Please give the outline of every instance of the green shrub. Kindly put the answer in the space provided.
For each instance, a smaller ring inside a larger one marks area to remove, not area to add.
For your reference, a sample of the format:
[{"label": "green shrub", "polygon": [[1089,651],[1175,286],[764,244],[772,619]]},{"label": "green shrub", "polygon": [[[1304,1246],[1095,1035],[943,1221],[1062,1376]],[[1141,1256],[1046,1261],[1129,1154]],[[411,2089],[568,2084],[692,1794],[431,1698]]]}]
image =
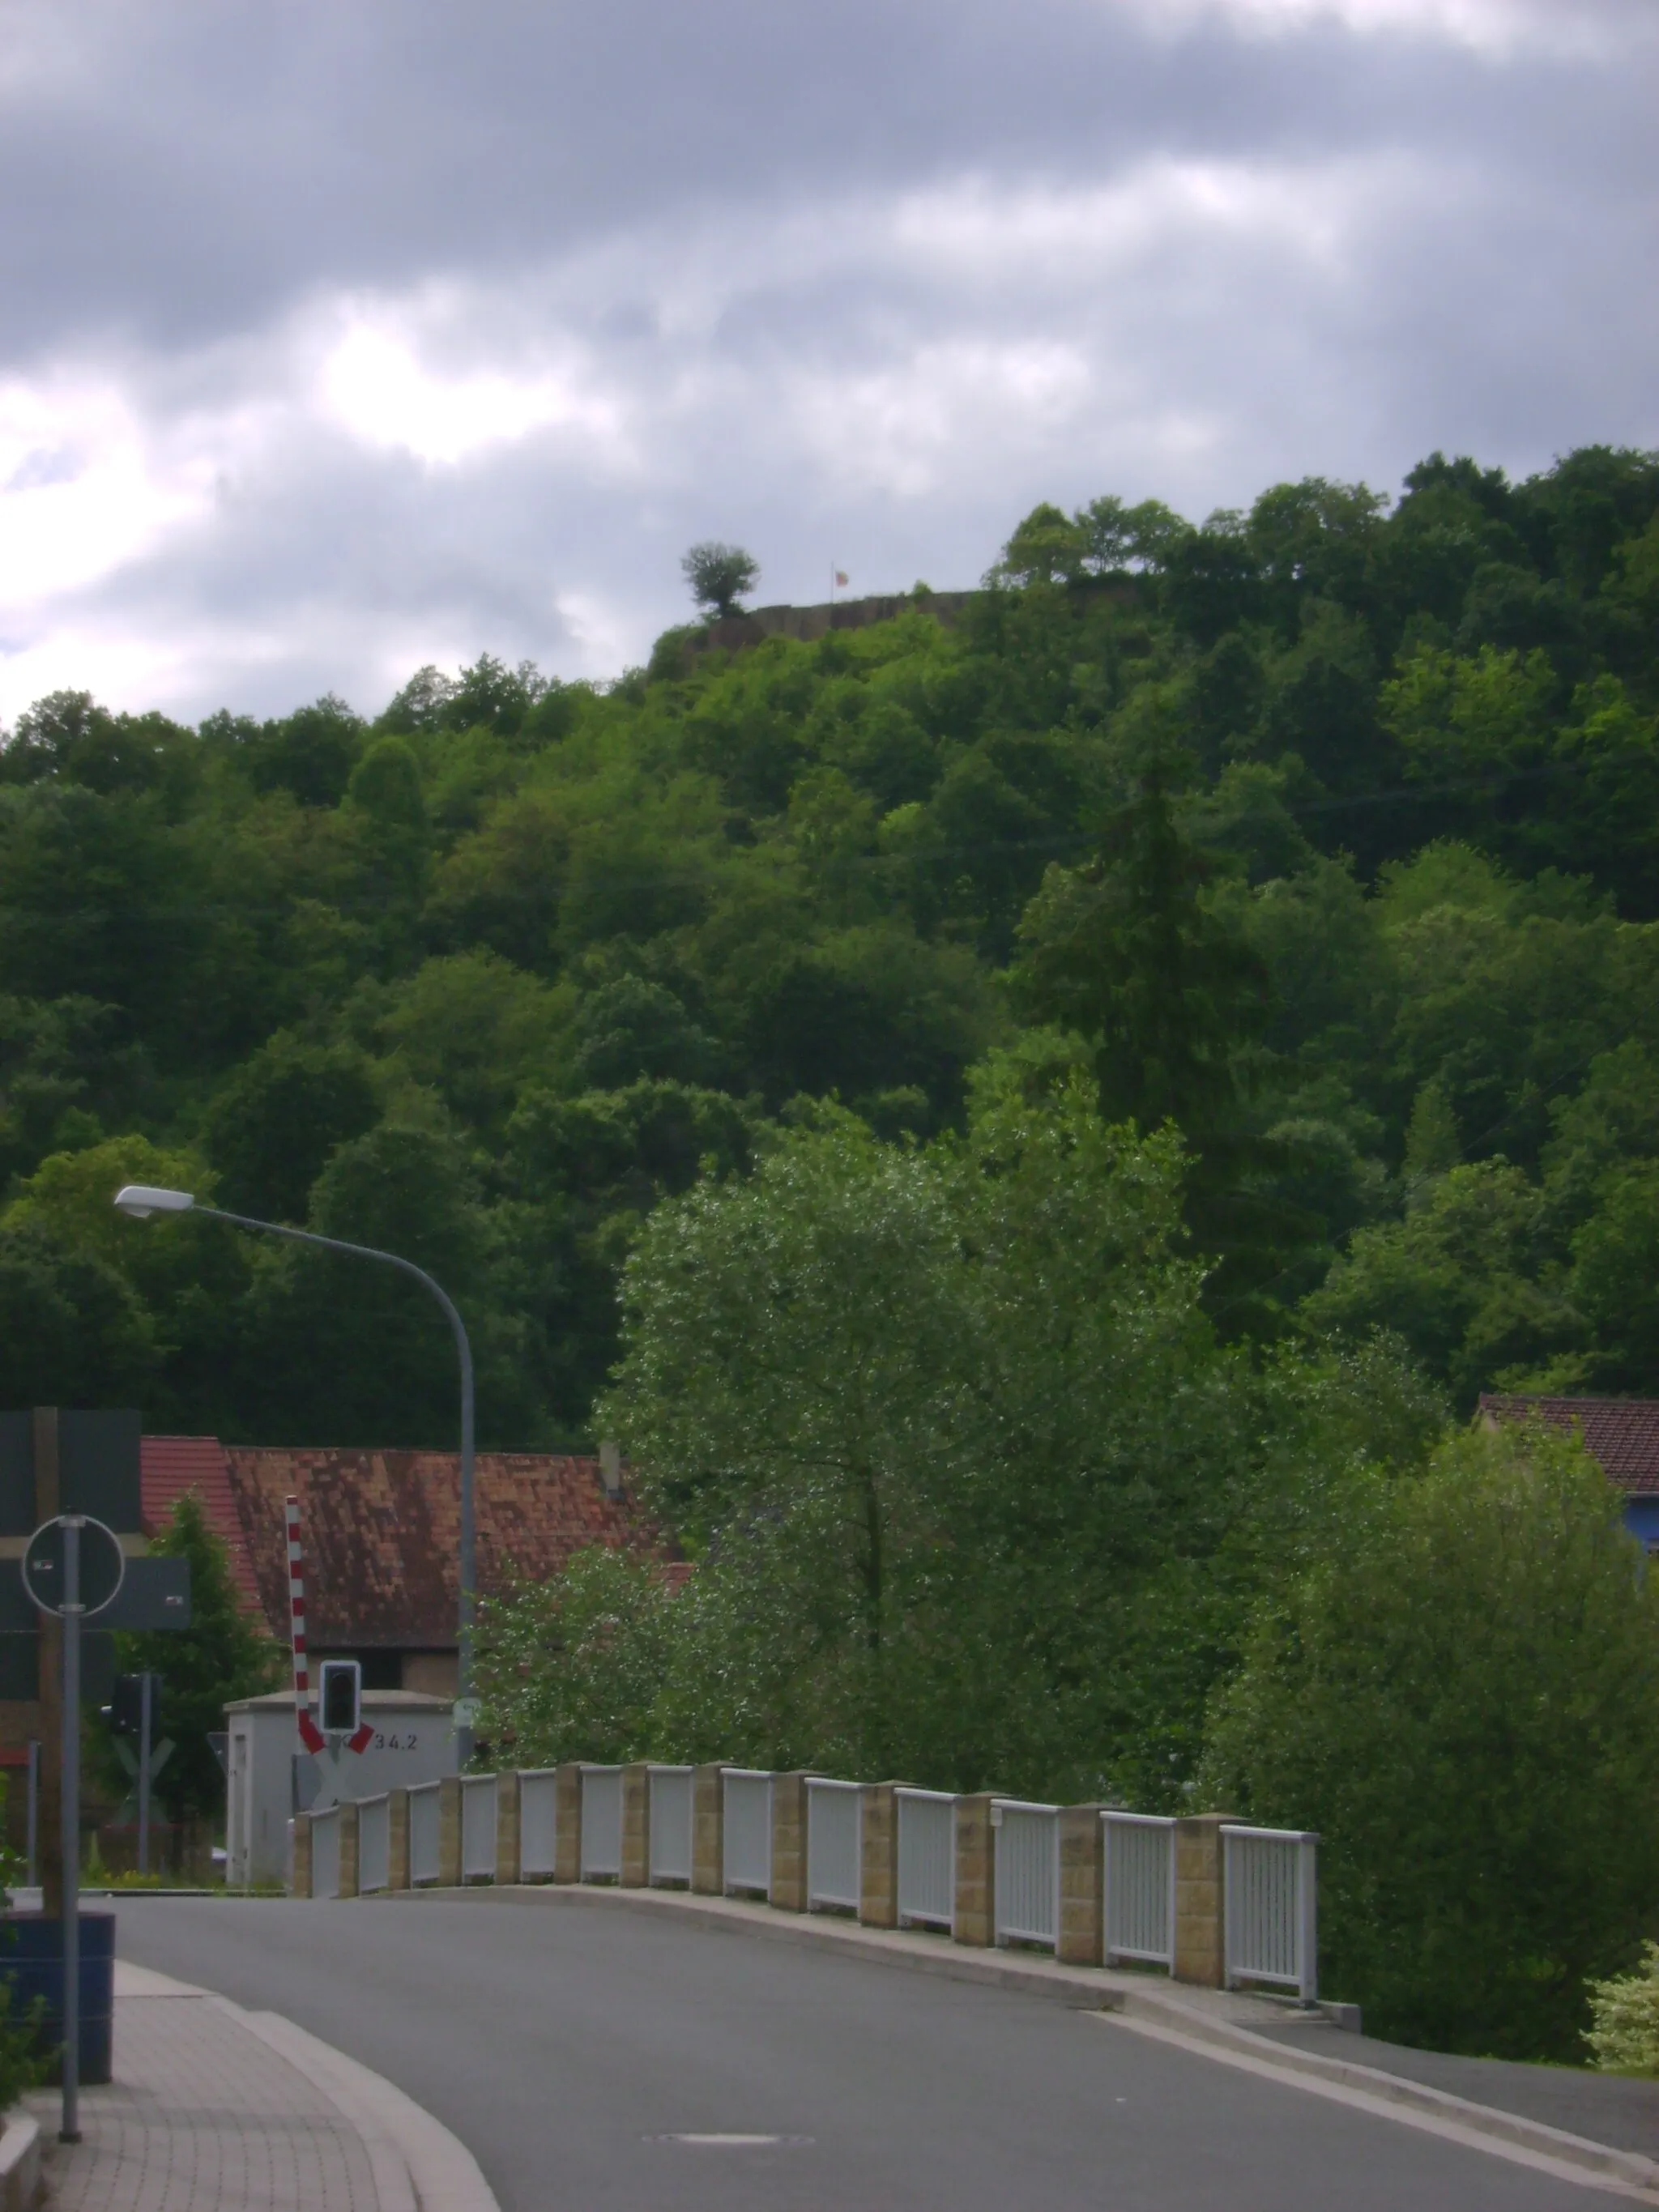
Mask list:
[{"label": "green shrub", "polygon": [[[0,1917],[0,2112],[9,2109],[25,2092],[46,2081],[52,2069],[52,2055],[45,2048],[42,2031],[46,2008],[43,1999],[36,1999],[25,2014],[11,2017],[13,1990],[3,1976],[6,1948],[13,1939],[8,1923]],[[9,1911],[13,1902],[13,1893],[23,1882],[27,1870],[22,1856],[0,1841],[0,1900]],[[0,1834],[3,1833],[6,1793],[5,1784],[0,1781]]]},{"label": "green shrub", "polygon": [[1659,2075],[1659,1944],[1646,1942],[1643,1966],[1635,1973],[1593,1984],[1590,1991],[1592,2025],[1584,2036],[1601,2070],[1651,2076]]},{"label": "green shrub", "polygon": [[1426,1476],[1382,1486],[1356,1511],[1340,1549],[1297,1581],[1258,1630],[1242,1670],[1215,1710],[1201,1786],[1207,1802],[1249,1818],[1321,1832],[1321,1982],[1335,1995],[1361,2002],[1376,2033],[1429,2047],[1580,2063],[1592,1981],[1629,1969],[1659,1916],[1659,1585],[1620,1523],[1619,1500],[1577,1444],[1532,1434],[1495,1437],[1471,1432],[1441,1449]]},{"label": "green shrub", "polygon": [[12,2016],[13,1991],[7,1982],[0,1978],[0,2113],[11,2108],[27,2090],[39,2087],[52,2072],[55,2053],[46,2048],[43,2033],[46,2011],[45,1999],[37,1997],[25,2013]]}]

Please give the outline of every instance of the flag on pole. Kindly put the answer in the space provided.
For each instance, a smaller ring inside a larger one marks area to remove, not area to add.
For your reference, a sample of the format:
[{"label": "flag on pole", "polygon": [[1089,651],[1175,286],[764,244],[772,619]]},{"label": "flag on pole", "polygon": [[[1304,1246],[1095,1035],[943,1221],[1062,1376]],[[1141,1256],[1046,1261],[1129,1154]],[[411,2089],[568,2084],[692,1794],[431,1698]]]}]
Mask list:
[{"label": "flag on pole", "polygon": [[834,580],[836,587],[845,587],[848,585],[849,580],[848,574],[837,568],[834,573]]}]

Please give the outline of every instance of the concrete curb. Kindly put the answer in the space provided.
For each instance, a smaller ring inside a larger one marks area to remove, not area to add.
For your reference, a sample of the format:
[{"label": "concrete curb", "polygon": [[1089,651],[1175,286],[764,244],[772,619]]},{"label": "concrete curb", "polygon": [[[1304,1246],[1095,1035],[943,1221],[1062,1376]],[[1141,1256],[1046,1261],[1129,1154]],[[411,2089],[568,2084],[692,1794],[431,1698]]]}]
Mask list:
[{"label": "concrete curb", "polygon": [[1573,2171],[1607,2176],[1659,2199],[1659,2163],[1640,2154],[1620,2150],[1498,2107],[1486,2106],[1359,2062],[1297,2049],[1258,2035],[1244,2024],[1215,2017],[1156,1992],[1127,1991],[1120,2010],[1124,2024],[1222,2053],[1230,2052],[1279,2076],[1339,2087],[1522,2148]]},{"label": "concrete curb", "polygon": [[39,2121],[32,2117],[15,2111],[5,2118],[0,2137],[0,2212],[33,2212],[40,2193],[42,2172],[42,2147]]},{"label": "concrete curb", "polygon": [[386,1893],[364,1902],[430,1900],[536,1904],[664,1913],[709,1929],[858,1955],[878,1963],[963,1982],[990,1984],[1107,2015],[1137,2031],[1316,2094],[1333,2095],[1407,2124],[1419,2125],[1566,2178],[1616,2190],[1659,2205],[1659,2162],[1356,2062],[1291,2048],[1253,2032],[1251,2024],[1284,2018],[1285,2007],[1243,1994],[1201,1990],[1110,1969],[1068,1967],[1039,1955],[965,1949],[937,1936],[878,1929],[832,1916],[782,1914],[763,1904],[661,1889],[623,1889],[592,1885],[522,1885]]},{"label": "concrete curb", "polygon": [[393,2084],[279,2014],[246,2012],[224,1998],[211,1998],[311,2081],[359,2131],[369,2153],[382,2212],[500,2212],[495,2198],[475,2159],[454,2135]]},{"label": "concrete curb", "polygon": [[[474,2158],[455,2136],[393,2084],[278,2014],[248,2011],[222,1995],[150,1970],[118,1963],[118,1996],[193,1998],[210,2004],[265,2045],[326,2097],[362,2138],[371,2165],[380,2212],[500,2212],[499,2206]],[[10,2199],[0,2195],[0,2212],[15,2212]],[[20,2202],[15,2212],[30,2212],[30,2204]]]},{"label": "concrete curb", "polygon": [[[1215,2036],[1190,2033],[1126,2011],[1102,2016],[1103,2022],[1219,2063],[1572,2182],[1659,2206],[1659,2165],[1638,2154],[1625,2152],[1364,2066],[1320,2060],[1316,2054],[1285,2054],[1280,2046],[1239,2031],[1237,2048]],[[1328,2079],[1311,2070],[1315,2066],[1328,2070]]]}]

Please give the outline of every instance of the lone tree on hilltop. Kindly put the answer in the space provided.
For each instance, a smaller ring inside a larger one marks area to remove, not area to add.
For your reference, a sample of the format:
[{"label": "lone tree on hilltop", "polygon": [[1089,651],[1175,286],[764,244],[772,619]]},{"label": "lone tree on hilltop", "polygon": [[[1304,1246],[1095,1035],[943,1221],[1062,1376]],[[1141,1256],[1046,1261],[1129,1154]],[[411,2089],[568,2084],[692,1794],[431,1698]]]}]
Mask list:
[{"label": "lone tree on hilltop", "polygon": [[693,545],[683,557],[681,565],[698,609],[706,609],[718,620],[741,611],[738,603],[741,595],[751,589],[760,573],[757,562],[742,548],[717,541],[703,541]]}]

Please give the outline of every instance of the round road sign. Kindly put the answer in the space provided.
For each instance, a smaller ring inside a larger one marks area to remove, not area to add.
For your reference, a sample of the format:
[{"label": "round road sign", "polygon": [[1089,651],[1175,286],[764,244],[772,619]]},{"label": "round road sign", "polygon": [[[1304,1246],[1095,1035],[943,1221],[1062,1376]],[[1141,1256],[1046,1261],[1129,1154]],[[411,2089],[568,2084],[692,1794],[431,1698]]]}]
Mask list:
[{"label": "round road sign", "polygon": [[[117,1595],[125,1576],[125,1559],[118,1539],[106,1525],[88,1516],[75,1516],[79,1532],[78,1583],[81,1614],[94,1615],[106,1609]],[[21,1565],[22,1580],[27,1594],[40,1610],[58,1616],[64,1612],[64,1535],[70,1516],[61,1516],[41,1525],[30,1538]]]}]

